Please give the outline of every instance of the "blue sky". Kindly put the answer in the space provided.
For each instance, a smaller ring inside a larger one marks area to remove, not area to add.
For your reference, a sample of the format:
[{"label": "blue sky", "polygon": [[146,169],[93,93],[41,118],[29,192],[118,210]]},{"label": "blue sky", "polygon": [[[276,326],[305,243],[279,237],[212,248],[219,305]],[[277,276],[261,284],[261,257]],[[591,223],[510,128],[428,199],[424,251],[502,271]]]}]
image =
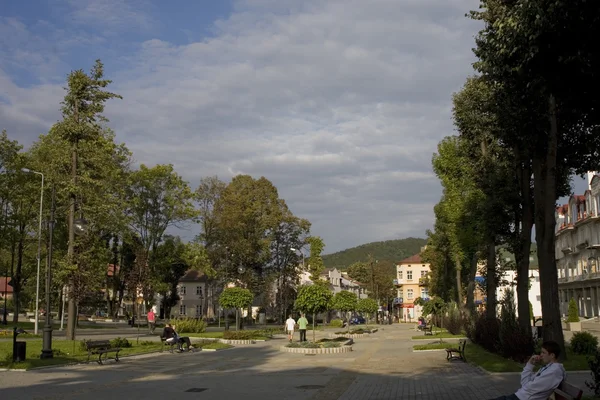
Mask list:
[{"label": "blue sky", "polygon": [[[248,0],[206,1],[98,0],[4,1],[0,12],[0,127],[27,147],[58,120],[65,76],[73,69],[89,70],[98,57],[105,63],[106,77],[114,81],[109,89],[124,96],[107,104],[106,114],[118,140],[127,144],[138,164],[172,163],[194,189],[202,177],[217,175],[226,182],[238,173],[271,179],[294,214],[312,221],[312,233],[324,237],[327,253],[373,241],[415,236],[422,237],[433,224],[433,207],[441,197],[441,187],[431,168],[431,159],[441,138],[455,133],[451,117],[451,97],[472,73],[474,37],[480,26],[463,15],[478,6],[479,0]],[[581,193],[586,185],[578,183],[576,190]]]}]

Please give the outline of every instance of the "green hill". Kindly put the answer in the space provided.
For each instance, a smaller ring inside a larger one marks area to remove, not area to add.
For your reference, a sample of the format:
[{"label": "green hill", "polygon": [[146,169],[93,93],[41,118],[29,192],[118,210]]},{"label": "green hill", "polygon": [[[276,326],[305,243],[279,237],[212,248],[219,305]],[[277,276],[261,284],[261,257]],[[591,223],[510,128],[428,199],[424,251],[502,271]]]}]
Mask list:
[{"label": "green hill", "polygon": [[426,244],[426,239],[409,237],[411,238],[374,242],[365,244],[330,254],[323,255],[323,261],[326,268],[332,268],[345,269],[350,265],[356,262],[368,260],[369,253],[377,260],[388,260],[394,263],[420,252],[421,247]]}]

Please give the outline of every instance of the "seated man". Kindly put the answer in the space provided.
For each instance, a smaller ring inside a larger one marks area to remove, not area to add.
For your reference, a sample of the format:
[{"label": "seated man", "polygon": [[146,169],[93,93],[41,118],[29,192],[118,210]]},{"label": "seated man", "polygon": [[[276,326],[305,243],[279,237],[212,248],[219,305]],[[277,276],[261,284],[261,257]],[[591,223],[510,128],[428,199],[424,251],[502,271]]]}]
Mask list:
[{"label": "seated man", "polygon": [[165,341],[170,344],[177,343],[178,345],[178,349],[179,351],[183,351],[179,338],[174,329],[170,323],[167,323],[164,328],[161,336],[165,338]]},{"label": "seated man", "polygon": [[[543,400],[547,399],[566,377],[565,369],[562,364],[558,363],[557,359],[560,354],[560,348],[559,344],[553,341],[547,341],[542,344],[541,355],[533,355],[525,366],[521,375],[521,388],[516,391],[516,393],[499,397],[492,400]],[[534,364],[541,362],[545,365],[536,372],[533,372]]]},{"label": "seated man", "polygon": [[177,333],[175,329],[177,328],[173,325],[172,328],[178,341],[179,349],[180,351],[184,351],[183,348],[183,344],[186,344],[187,348],[187,351],[192,351],[193,347],[191,344],[190,338],[188,337],[180,337]]}]

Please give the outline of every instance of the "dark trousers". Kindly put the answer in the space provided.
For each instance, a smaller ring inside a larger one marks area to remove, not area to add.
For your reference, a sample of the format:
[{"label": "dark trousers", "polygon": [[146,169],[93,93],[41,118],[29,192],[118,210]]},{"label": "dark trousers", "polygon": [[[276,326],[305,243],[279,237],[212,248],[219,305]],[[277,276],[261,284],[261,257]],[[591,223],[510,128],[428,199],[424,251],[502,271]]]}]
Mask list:
[{"label": "dark trousers", "polygon": [[178,342],[180,350],[181,349],[183,349],[183,344],[185,344],[187,345],[187,349],[189,350],[191,346],[191,343],[189,337],[179,337],[179,342]]},{"label": "dark trousers", "polygon": [[300,341],[302,342],[306,341],[306,329],[301,329],[299,330],[300,334]]},{"label": "dark trousers", "polygon": [[515,394],[511,394],[509,395],[504,395],[490,400],[519,400],[517,396]]}]

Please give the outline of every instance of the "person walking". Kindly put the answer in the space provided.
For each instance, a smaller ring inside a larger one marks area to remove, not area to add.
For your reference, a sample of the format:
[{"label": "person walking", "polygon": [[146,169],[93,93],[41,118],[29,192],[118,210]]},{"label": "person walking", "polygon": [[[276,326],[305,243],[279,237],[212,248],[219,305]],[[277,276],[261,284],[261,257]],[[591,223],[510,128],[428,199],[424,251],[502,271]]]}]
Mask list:
[{"label": "person walking", "polygon": [[308,321],[305,317],[305,313],[302,313],[301,316],[297,322],[299,327],[300,337],[300,341],[305,343],[306,339],[306,333],[307,329]]},{"label": "person walking", "polygon": [[290,314],[289,316],[285,323],[285,328],[287,332],[288,336],[289,342],[292,342],[295,328],[296,324],[296,322]]},{"label": "person walking", "polygon": [[153,308],[151,308],[147,314],[147,319],[149,331],[150,334],[154,334],[155,329],[156,325],[156,316],[153,310]]}]

